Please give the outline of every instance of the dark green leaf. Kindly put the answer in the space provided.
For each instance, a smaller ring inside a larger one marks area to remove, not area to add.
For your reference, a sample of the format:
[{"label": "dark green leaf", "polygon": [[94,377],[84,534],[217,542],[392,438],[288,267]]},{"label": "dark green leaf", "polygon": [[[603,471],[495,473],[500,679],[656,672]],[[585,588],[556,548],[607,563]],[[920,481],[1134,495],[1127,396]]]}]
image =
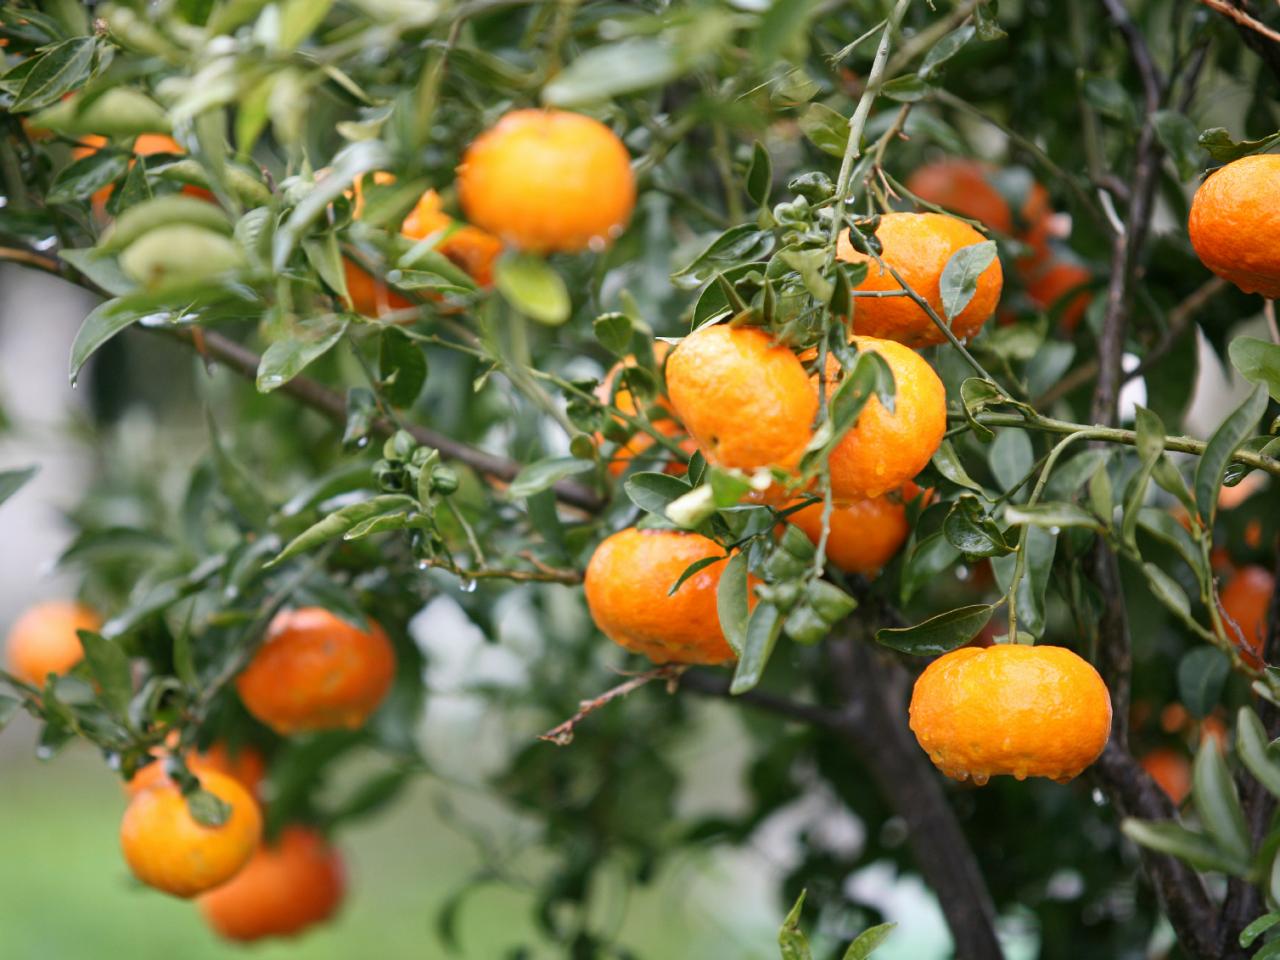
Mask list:
[{"label": "dark green leaf", "polygon": [[407,407],[412,405],[420,393],[428,375],[428,362],[423,348],[402,331],[396,328],[390,328],[384,331],[380,339],[379,368],[383,397],[393,407]]},{"label": "dark green leaf", "polygon": [[1008,505],[1003,515],[1009,523],[1017,525],[1030,525],[1042,528],[1084,527],[1096,530],[1102,529],[1101,524],[1092,514],[1073,503],[1062,502],[1058,503],[1040,503],[1030,506]]},{"label": "dark green leaf", "polygon": [[598,341],[613,355],[623,357],[628,353],[634,331],[631,319],[627,314],[619,312],[611,312],[599,315],[593,322],[593,331]]},{"label": "dark green leaf", "polygon": [[1280,401],[1280,346],[1265,340],[1251,337],[1237,337],[1229,343],[1228,351],[1232,364],[1251,382],[1265,385],[1273,399]]},{"label": "dark green leaf", "polygon": [[1230,874],[1241,874],[1247,871],[1249,864],[1237,860],[1218,846],[1210,837],[1189,830],[1174,822],[1150,822],[1127,818],[1122,824],[1122,831],[1132,840],[1141,845],[1183,860],[1198,870],[1220,872]]},{"label": "dark green leaf", "polygon": [[971,478],[963,466],[953,446],[949,440],[943,440],[932,458],[932,464],[946,479],[959,486],[964,487],[986,496],[984,489]]},{"label": "dark green leaf", "polygon": [[101,189],[117,180],[129,167],[129,158],[124,154],[106,150],[96,152],[75,161],[59,172],[52,185],[46,199],[49,204],[59,204],[82,200],[91,196]]},{"label": "dark green leaf", "polygon": [[903,628],[881,628],[876,635],[877,642],[900,652],[918,656],[935,656],[957,649],[972,640],[988,623],[995,608],[987,603],[962,607],[945,612],[912,626]]},{"label": "dark green leaf", "polygon": [[998,525],[987,515],[977,497],[963,494],[955,503],[943,522],[943,532],[949,542],[958,550],[970,558],[998,556],[1009,553],[1011,549]]},{"label": "dark green leaf", "polygon": [[1253,433],[1267,405],[1268,393],[1266,386],[1258,385],[1247,399],[1227,417],[1211,438],[1196,468],[1194,487],[1198,513],[1208,528],[1212,527],[1216,514],[1218,495],[1227,466],[1237,448]]},{"label": "dark green leaf", "polygon": [[342,536],[357,525],[370,518],[394,511],[415,510],[418,506],[417,500],[402,494],[388,494],[375,497],[346,506],[320,520],[292,540],[267,566],[274,566],[296,555]]},{"label": "dark green leaf", "polygon": [[674,595],[687,580],[702,570],[725,559],[719,556],[710,556],[698,560],[686,567],[674,584],[668,589],[668,596]]},{"label": "dark green leaf", "polygon": [[1237,716],[1237,753],[1239,758],[1264,788],[1274,796],[1280,799],[1280,762],[1268,752],[1268,737],[1259,717],[1249,706],[1239,708]]},{"label": "dark green leaf", "polygon": [[782,620],[779,609],[771,603],[760,602],[748,620],[743,647],[730,686],[730,694],[735,695],[747,692],[757,686],[774,648],[782,627]]},{"label": "dark green leaf", "polygon": [[927,79],[923,76],[916,74],[905,74],[891,79],[883,84],[881,88],[881,93],[888,98],[899,102],[910,103],[918,102],[928,96],[932,88]]},{"label": "dark green leaf", "polygon": [[213,793],[199,788],[186,796],[187,806],[192,817],[198,824],[211,829],[216,829],[224,825],[230,818],[233,812],[232,806]]},{"label": "dark green leaf", "polygon": [[1202,739],[1194,761],[1192,798],[1200,820],[1221,849],[1234,859],[1246,862],[1251,858],[1252,843],[1235,784],[1216,737],[1209,736]]},{"label": "dark green leaf", "polygon": [[1145,576],[1155,596],[1164,606],[1185,619],[1190,616],[1190,603],[1181,585],[1155,564],[1146,561],[1142,567]]},{"label": "dark green leaf", "polygon": [[1225,655],[1214,647],[1201,646],[1191,649],[1180,661],[1177,673],[1179,698],[1191,713],[1198,717],[1206,717],[1217,704],[1230,669],[1230,664]]},{"label": "dark green leaf", "polygon": [[96,632],[85,630],[78,630],[87,663],[100,689],[103,701],[118,718],[126,717],[133,692],[129,658],[117,643],[106,639]]},{"label": "dark green leaf", "polygon": [[771,190],[772,182],[772,163],[766,148],[757,140],[753,147],[752,160],[747,172],[745,187],[748,196],[758,205],[762,207],[767,204]]},{"label": "dark green leaf", "polygon": [[1180,179],[1187,181],[1193,177],[1202,164],[1202,148],[1198,142],[1198,135],[1195,127],[1185,114],[1174,110],[1159,110],[1151,116],[1159,139],[1175,165]]},{"label": "dark green leaf", "polygon": [[746,554],[736,553],[728,561],[722,573],[717,590],[717,608],[720,625],[727,641],[736,654],[741,657],[745,649],[749,616],[749,591],[748,570]]},{"label": "dark green leaf", "polygon": [[682,479],[659,472],[640,472],[628,477],[623,489],[634,504],[644,511],[665,517],[667,507],[680,497],[690,492],[690,485]]},{"label": "dark green leaf", "polygon": [[1265,150],[1280,140],[1280,131],[1257,141],[1234,141],[1225,128],[1218,127],[1204,130],[1198,138],[1199,145],[1208,152],[1213,159],[1221,163],[1228,163],[1253,153]]},{"label": "dark green leaf", "polygon": [[974,37],[976,30],[973,25],[964,25],[942,37],[927,53],[918,71],[919,76],[926,79],[933,77],[941,65],[954,56]]},{"label": "dark green leaf", "polygon": [[259,364],[256,381],[258,391],[265,393],[275,390],[287,383],[299,374],[311,363],[325,354],[337,344],[347,329],[347,321],[331,316],[327,316],[300,322],[288,336],[271,344],[263,355]]},{"label": "dark green leaf", "polygon": [[90,37],[76,37],[58,44],[43,54],[27,73],[22,87],[9,108],[13,113],[24,113],[53,104],[84,81],[90,72],[96,42]]}]

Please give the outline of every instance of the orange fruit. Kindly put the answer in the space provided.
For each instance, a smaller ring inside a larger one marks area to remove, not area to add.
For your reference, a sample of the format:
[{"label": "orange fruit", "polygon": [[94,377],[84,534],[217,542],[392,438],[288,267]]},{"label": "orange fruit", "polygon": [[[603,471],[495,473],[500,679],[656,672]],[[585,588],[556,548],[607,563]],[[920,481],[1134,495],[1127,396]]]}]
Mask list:
[{"label": "orange fruit", "polygon": [[[491,286],[494,263],[502,251],[502,243],[494,236],[476,227],[468,225],[459,225],[437,243],[435,249],[457,265],[481,286]],[[418,241],[454,226],[458,223],[443,210],[440,198],[435,190],[428,190],[422,196],[402,224],[401,233],[413,240]]]},{"label": "orange fruit", "polygon": [[711,564],[688,578],[672,596],[668,591],[691,564],[708,557],[725,555],[717,543],[696,533],[628,528],[609,536],[595,550],[588,565],[584,582],[586,599],[593,621],[606,636],[626,649],[642,654],[656,663],[720,664],[736,658],[720,627],[716,596],[723,565]]},{"label": "orange fruit", "polygon": [[1075,653],[1062,647],[998,644],[987,648],[963,647],[935,659],[916,681],[909,710],[911,727],[923,749],[948,777],[983,784],[994,775],[1039,776],[1066,783],[1097,759],[1109,736],[1112,713],[1108,690],[1095,669]]},{"label": "orange fruit", "polygon": [[340,856],[316,830],[304,826],[292,825],[284,828],[274,843],[263,843],[245,867],[228,882],[200,896],[199,907],[207,923],[223,938],[234,941],[249,942],[265,938],[294,936],[332,916],[342,902],[345,886],[344,867]]},{"label": "orange fruit", "polygon": [[62,675],[71,670],[84,656],[77,630],[98,631],[103,621],[96,612],[81,604],[63,601],[49,601],[30,607],[13,625],[7,639],[7,665],[10,672],[20,679],[34,686],[42,686],[49,674]]},{"label": "orange fruit", "polygon": [[[914,351],[898,342],[867,337],[854,337],[852,341],[859,349],[874,351],[886,361],[895,378],[895,408],[891,414],[874,395],[867,401],[854,425],[834,448],[828,462],[833,496],[839,501],[873,498],[895,489],[914,477],[925,467],[940,444],[946,429],[946,404],[945,387],[930,365]],[[832,381],[840,375],[838,360],[828,355],[827,374]]]},{"label": "orange fruit", "polygon": [[[885,267],[854,249],[846,231],[840,234],[837,250],[838,259],[851,263],[868,262],[868,274],[855,289],[859,291],[895,291],[903,289],[887,268],[896,269],[905,283],[929,303],[938,316],[945,318],[940,293],[940,276],[955,251],[986,241],[984,237],[965,222],[950,216],[931,213],[892,213],[882,215],[876,234],[882,245],[881,257]],[[946,338],[920,306],[906,296],[878,298],[855,298],[853,306],[853,328],[856,333],[895,340],[915,348],[940,343]],[[976,292],[970,302],[951,323],[951,330],[961,339],[975,335],[995,311],[1002,288],[1003,277],[999,259],[995,259],[978,277]]]},{"label": "orange fruit", "polygon": [[1260,154],[1241,158],[1226,165],[1210,175],[1195,192],[1189,218],[1190,240],[1196,253],[1207,268],[1247,293],[1256,293],[1268,298],[1280,298],[1280,154]]},{"label": "orange fruit", "polygon": [[391,686],[396,666],[394,650],[383,628],[371,622],[367,631],[359,629],[320,607],[310,607],[281,612],[269,624],[264,642],[235,682],[241,698],[249,712],[281,735],[318,730],[360,727],[380,704]]},{"label": "orange fruit", "polygon": [[[628,357],[612,366],[594,393],[602,403],[608,404],[613,393],[613,404],[623,414],[637,418],[641,412],[630,390],[624,386],[613,392],[613,385],[623,369],[635,366],[635,357]],[[606,467],[612,476],[620,476],[629,466],[632,459],[650,450],[657,441],[644,430],[636,429],[627,440],[616,447]],[[654,429],[665,436],[672,437],[682,434],[684,430],[676,419],[667,394],[661,392],[653,403],[668,415],[651,421]],[[660,370],[671,346],[664,341],[656,341],[653,345],[655,359]],[[675,460],[665,468],[665,472],[680,476],[686,472],[685,464]],[[679,444],[685,452],[691,454],[697,449],[692,439],[687,438]],[[620,418],[614,418],[625,428],[630,426]],[[604,438],[598,434],[597,442]]]},{"label": "orange fruit", "polygon": [[1085,286],[1092,279],[1089,271],[1080,265],[1066,261],[1059,261],[1052,264],[1027,286],[1027,297],[1038,307],[1047,311],[1057,308],[1059,320],[1063,329],[1070,333],[1074,331],[1092,300],[1092,293]]},{"label": "orange fruit", "polygon": [[[826,553],[827,559],[845,573],[874,574],[887,564],[904,544],[909,532],[905,502],[913,498],[918,491],[904,490],[900,496],[888,495],[834,504],[830,517]],[[815,545],[820,541],[824,505],[819,501],[789,514],[786,519],[804,532]]]},{"label": "orange fruit", "polygon": [[[265,775],[265,762],[261,754],[251,747],[245,746],[233,752],[223,742],[215,742],[205,752],[188,751],[185,760],[188,770],[198,777],[205,771],[212,771],[229,776],[237,781],[252,795],[257,796],[261,783]],[[130,797],[155,784],[168,779],[164,769],[164,751],[158,748],[153,752],[157,759],[137,771],[131,780],[123,784]]]},{"label": "orange fruit", "polygon": [[535,253],[576,252],[587,248],[600,249],[623,232],[635,204],[635,183],[626,146],[608,127],[589,117],[567,111],[526,109],[509,112],[469,145],[458,168],[457,187],[462,208],[471,223],[519,249]]},{"label": "orange fruit", "polygon": [[343,262],[344,274],[353,309],[363,316],[380,317],[393,312],[414,307],[413,302],[393,290],[382,280],[372,274],[349,258],[344,257]]},{"label": "orange fruit", "polygon": [[[1258,669],[1264,665],[1263,656],[1267,632],[1267,622],[1271,599],[1276,587],[1274,576],[1261,566],[1249,565],[1238,570],[1220,591],[1220,610],[1240,628],[1244,644],[1240,649],[1243,660]],[[1228,624],[1228,636],[1236,639]]]},{"label": "orange fruit", "polygon": [[[1015,222],[1008,202],[991,181],[992,167],[988,164],[965,158],[951,158],[925,164],[912,172],[905,184],[908,190],[921,199],[954,212],[964,217],[981,222],[992,229],[1008,235],[1015,234]],[[1032,229],[1050,214],[1048,192],[1037,182],[1029,190],[1020,213],[1023,226]]]},{"label": "orange fruit", "polygon": [[199,777],[202,788],[231,807],[227,821],[219,827],[208,827],[193,819],[187,801],[175,783],[165,779],[139,792],[128,804],[120,828],[121,844],[126,861],[137,878],[149,886],[180,897],[191,897],[225,883],[249,861],[261,837],[262,823],[259,807],[243,786],[227,775],[205,770]]},{"label": "orange fruit", "polygon": [[758,328],[720,324],[696,330],[675,347],[666,363],[666,383],[674,411],[710,462],[725,468],[753,469],[772,466],[794,469],[812,435],[812,423],[818,409],[818,399],[801,362],[790,349],[775,342],[769,334]]},{"label": "orange fruit", "polygon": [[1169,748],[1158,748],[1141,757],[1140,764],[1170,798],[1175,805],[1180,805],[1191,790],[1191,775],[1189,763],[1183,755]]}]

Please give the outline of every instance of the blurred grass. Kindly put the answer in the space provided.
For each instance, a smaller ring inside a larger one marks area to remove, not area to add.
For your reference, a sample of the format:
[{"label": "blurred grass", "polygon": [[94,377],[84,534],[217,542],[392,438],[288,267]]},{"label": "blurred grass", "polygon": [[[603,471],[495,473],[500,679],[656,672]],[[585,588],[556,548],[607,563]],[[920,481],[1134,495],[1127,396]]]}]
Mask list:
[{"label": "blurred grass", "polygon": [[[459,953],[449,953],[436,936],[436,912],[479,862],[471,843],[440,818],[434,801],[441,787],[427,779],[383,816],[345,831],[338,839],[348,865],[349,893],[336,921],[297,940],[256,945],[249,950],[220,942],[207,930],[194,905],[147,890],[133,882],[118,850],[117,828],[125,802],[117,781],[89,749],[72,748],[49,764],[31,756],[31,727],[19,722],[4,733],[0,753],[0,953],[4,960],[96,960],[123,955],[135,960],[209,960],[251,956],[256,960],[400,960],[457,957],[467,960],[498,960],[519,945],[533,945],[536,960],[560,958],[566,954],[536,937],[530,896],[509,888],[489,885],[468,898],[458,918]],[[653,885],[626,898],[622,940],[643,958],[753,960],[776,957],[766,915],[744,926],[735,915],[736,879],[725,866],[682,864],[665,871]],[[706,883],[710,869],[712,896],[690,897],[691,888]],[[594,914],[618,919],[622,897]],[[713,898],[727,909],[709,907]]]}]

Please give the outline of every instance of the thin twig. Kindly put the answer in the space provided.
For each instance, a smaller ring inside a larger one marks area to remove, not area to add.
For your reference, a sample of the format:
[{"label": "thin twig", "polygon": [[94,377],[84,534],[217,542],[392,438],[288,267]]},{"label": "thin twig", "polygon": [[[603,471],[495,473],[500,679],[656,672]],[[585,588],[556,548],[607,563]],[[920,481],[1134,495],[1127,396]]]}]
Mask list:
[{"label": "thin twig", "polygon": [[594,698],[580,702],[578,711],[571,717],[537,738],[560,746],[567,746],[572,742],[576,725],[588,716],[614,700],[625,696],[654,680],[661,679],[667,681],[670,692],[674,692],[676,684],[683,673],[688,669],[687,665],[667,664],[634,676]]},{"label": "thin twig", "polygon": [[1230,19],[1243,28],[1254,32],[1275,43],[1280,43],[1280,33],[1272,29],[1250,15],[1244,10],[1232,4],[1226,0],[1200,0],[1204,5]]}]

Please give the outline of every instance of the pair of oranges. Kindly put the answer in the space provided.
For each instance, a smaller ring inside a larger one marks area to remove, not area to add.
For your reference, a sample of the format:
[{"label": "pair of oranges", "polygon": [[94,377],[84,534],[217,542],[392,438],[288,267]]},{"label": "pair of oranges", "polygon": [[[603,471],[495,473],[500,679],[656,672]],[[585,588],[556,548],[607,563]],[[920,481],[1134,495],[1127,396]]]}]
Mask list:
[{"label": "pair of oranges", "polygon": [[[458,168],[456,185],[459,202],[468,224],[459,223],[443,210],[441,199],[434,189],[426,192],[401,226],[401,234],[417,242],[440,234],[435,248],[465,271],[481,286],[491,285],[495,262],[505,247],[538,254],[602,249],[623,232],[635,203],[635,184],[627,148],[612,130],[592,118],[567,111],[526,109],[509,112],[468,147]],[[389,289],[386,283],[347,260],[346,280],[355,310],[375,317],[411,306],[410,301]]]}]

